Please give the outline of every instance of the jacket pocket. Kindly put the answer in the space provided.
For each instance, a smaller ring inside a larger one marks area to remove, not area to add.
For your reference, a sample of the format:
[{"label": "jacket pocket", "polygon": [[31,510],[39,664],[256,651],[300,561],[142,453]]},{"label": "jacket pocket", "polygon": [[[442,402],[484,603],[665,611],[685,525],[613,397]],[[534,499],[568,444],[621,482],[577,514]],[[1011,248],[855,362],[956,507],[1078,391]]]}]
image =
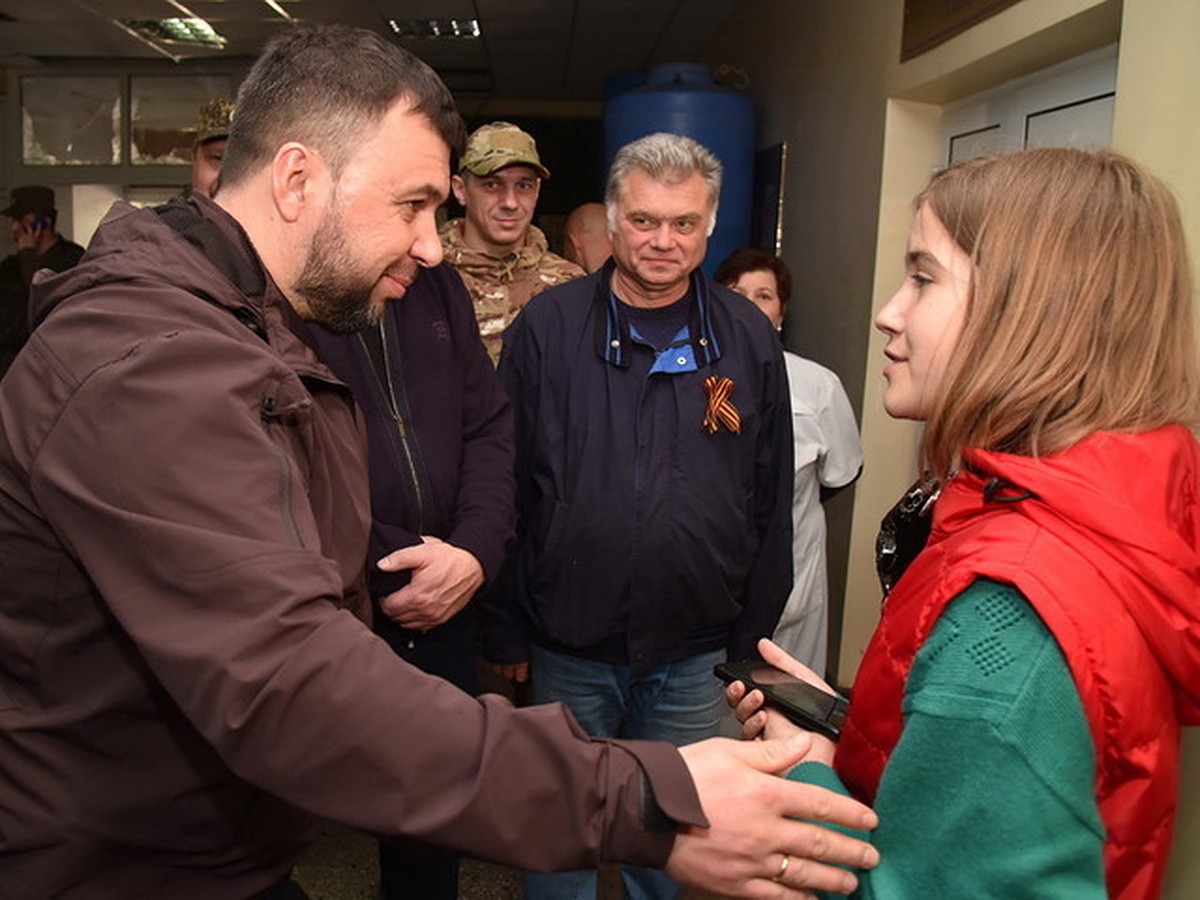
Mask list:
[{"label": "jacket pocket", "polygon": [[298,459],[308,459],[301,446],[305,443],[303,436],[310,426],[312,399],[297,380],[294,386],[281,380],[269,385],[260,403],[260,421],[273,449],[278,481],[279,515],[289,537],[296,546],[306,546],[301,529],[296,519],[294,510],[295,494],[298,489],[296,465]]}]

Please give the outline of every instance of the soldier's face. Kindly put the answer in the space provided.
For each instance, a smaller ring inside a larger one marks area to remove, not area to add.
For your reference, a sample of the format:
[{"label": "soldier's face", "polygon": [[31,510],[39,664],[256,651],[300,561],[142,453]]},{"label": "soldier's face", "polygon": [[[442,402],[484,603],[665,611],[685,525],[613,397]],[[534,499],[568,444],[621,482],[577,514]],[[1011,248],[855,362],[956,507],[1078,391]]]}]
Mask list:
[{"label": "soldier's face", "polygon": [[220,138],[196,146],[193,151],[192,180],[192,192],[209,197],[215,196],[222,162],[228,139]]},{"label": "soldier's face", "polygon": [[477,176],[467,172],[454,178],[454,188],[457,199],[466,209],[466,240],[469,245],[501,255],[510,252],[523,242],[533,216],[540,191],[541,181],[536,171],[529,166],[515,165],[501,169],[486,176]]}]

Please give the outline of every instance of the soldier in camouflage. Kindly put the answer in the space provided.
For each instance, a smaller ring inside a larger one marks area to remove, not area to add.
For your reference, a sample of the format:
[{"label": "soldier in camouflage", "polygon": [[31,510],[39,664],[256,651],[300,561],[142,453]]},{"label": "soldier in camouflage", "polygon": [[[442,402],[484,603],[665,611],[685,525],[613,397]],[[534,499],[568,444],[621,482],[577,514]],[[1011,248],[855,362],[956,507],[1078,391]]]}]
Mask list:
[{"label": "soldier in camouflage", "polygon": [[494,365],[499,359],[503,332],[528,300],[545,289],[585,274],[579,266],[549,251],[544,233],[531,223],[542,181],[551,175],[540,160],[533,137],[509,122],[492,122],[471,133],[457,173],[452,178],[452,190],[465,211],[465,217],[448,221],[440,231],[446,261],[457,269],[472,296],[481,336]]},{"label": "soldier in camouflage", "polygon": [[233,102],[225,98],[213,98],[201,105],[193,151],[191,187],[193,192],[212,198],[216,193],[219,183],[219,173],[228,139],[234,107]]}]

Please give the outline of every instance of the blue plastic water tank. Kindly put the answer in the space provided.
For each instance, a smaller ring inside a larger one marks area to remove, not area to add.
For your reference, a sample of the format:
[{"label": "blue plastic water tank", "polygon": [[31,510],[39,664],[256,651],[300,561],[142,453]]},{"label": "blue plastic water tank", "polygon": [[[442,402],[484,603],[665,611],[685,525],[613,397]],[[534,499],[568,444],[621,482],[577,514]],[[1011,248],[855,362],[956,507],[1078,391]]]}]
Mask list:
[{"label": "blue plastic water tank", "polygon": [[667,132],[688,136],[708,148],[722,162],[723,176],[716,228],[709,241],[703,269],[710,277],[726,255],[750,243],[755,139],[755,119],[752,101],[747,96],[716,84],[710,67],[693,63],[670,63],[649,68],[644,84],[606,99],[603,115],[606,171],[617,151],[627,143],[654,132]]}]

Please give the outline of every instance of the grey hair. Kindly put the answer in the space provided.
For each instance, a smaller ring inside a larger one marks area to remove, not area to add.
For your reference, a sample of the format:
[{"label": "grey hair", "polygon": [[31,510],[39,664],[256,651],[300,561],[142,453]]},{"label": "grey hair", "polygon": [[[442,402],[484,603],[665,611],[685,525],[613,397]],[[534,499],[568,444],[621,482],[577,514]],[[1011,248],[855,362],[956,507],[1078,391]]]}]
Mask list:
[{"label": "grey hair", "polygon": [[711,210],[707,233],[710,237],[715,227],[722,176],[722,165],[712,152],[693,139],[681,135],[659,132],[634,140],[618,150],[611,165],[606,186],[605,201],[610,232],[616,230],[617,204],[626,179],[633,170],[641,170],[657,182],[673,185],[683,182],[694,174],[700,174],[708,190]]}]

